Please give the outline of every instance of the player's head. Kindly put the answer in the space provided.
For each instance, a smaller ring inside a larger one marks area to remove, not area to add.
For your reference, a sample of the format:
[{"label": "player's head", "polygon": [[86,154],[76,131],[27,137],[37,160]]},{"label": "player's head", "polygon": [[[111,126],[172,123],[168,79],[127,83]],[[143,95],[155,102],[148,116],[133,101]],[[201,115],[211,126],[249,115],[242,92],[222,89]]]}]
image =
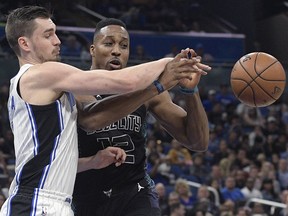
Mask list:
[{"label": "player's head", "polygon": [[25,7],[18,8],[14,10],[8,15],[5,29],[6,35],[7,40],[10,46],[18,57],[25,55],[29,55],[32,59],[39,62],[43,62],[51,60],[57,60],[59,57],[59,49],[60,41],[55,33],[56,29],[55,25],[51,19],[51,15],[49,11],[42,7],[38,6],[23,6]]},{"label": "player's head", "polygon": [[93,43],[90,47],[90,53],[92,57],[92,69],[100,69],[113,70],[120,69],[126,66],[129,58],[130,41],[129,34],[127,31],[125,23],[118,19],[111,18],[107,18],[97,23],[93,39]]}]

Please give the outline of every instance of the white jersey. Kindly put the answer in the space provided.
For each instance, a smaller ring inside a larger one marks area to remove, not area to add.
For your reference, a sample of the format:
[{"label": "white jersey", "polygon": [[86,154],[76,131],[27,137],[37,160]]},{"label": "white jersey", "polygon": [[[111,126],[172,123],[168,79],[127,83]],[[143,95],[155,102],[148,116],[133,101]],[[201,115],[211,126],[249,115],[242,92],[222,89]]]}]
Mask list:
[{"label": "white jersey", "polygon": [[18,87],[20,78],[32,65],[26,64],[21,67],[17,75],[11,79],[10,92],[8,103],[9,117],[12,130],[14,134],[14,142],[16,158],[15,171],[16,174],[10,188],[9,195],[17,193],[17,189],[22,187],[40,190],[52,191],[72,196],[77,169],[78,157],[77,131],[76,126],[77,116],[77,112],[75,100],[71,93],[65,93],[57,100],[51,104],[42,106],[29,104],[23,100],[19,94]]}]

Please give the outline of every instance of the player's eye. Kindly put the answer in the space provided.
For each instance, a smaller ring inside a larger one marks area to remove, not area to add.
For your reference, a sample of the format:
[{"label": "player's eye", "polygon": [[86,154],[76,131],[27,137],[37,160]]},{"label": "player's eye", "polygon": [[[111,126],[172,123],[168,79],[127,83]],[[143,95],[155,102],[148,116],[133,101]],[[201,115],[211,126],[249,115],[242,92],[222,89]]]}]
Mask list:
[{"label": "player's eye", "polygon": [[128,47],[128,45],[126,44],[121,44],[121,48],[123,49],[127,49]]},{"label": "player's eye", "polygon": [[107,46],[112,46],[114,44],[111,42],[105,42],[104,45]]}]

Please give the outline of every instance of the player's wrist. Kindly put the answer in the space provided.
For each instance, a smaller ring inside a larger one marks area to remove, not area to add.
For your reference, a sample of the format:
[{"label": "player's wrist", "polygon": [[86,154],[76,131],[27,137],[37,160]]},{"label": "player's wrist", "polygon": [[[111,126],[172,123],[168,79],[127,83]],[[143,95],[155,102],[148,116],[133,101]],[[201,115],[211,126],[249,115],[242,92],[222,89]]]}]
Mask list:
[{"label": "player's wrist", "polygon": [[156,88],[158,92],[158,94],[160,94],[165,91],[165,90],[163,86],[159,81],[160,80],[155,80],[153,83],[153,84]]},{"label": "player's wrist", "polygon": [[185,94],[189,94],[192,95],[198,92],[199,92],[198,86],[197,85],[193,88],[187,88],[180,86],[179,87],[180,92]]}]

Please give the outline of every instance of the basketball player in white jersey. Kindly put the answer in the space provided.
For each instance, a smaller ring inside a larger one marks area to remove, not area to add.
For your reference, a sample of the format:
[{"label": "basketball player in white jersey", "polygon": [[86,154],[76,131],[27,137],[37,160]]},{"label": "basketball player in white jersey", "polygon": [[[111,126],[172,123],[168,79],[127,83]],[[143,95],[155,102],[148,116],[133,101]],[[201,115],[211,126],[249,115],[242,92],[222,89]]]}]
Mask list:
[{"label": "basketball player in white jersey", "polygon": [[[8,197],[1,209],[0,215],[24,216],[43,215],[58,215],[64,216],[73,214],[70,206],[76,173],[78,157],[76,124],[77,120],[77,111],[73,93],[90,95],[125,93],[145,88],[158,78],[171,58],[167,58],[152,62],[111,72],[100,70],[83,71],[72,66],[58,62],[60,54],[60,41],[56,34],[56,28],[48,11],[44,8],[36,6],[26,6],[12,11],[8,16],[5,30],[7,41],[18,57],[20,69],[17,75],[11,79],[10,93],[8,103],[9,117],[15,140],[14,144],[16,157],[15,178],[11,184]],[[190,59],[183,59],[188,54],[184,52],[180,52],[181,58],[175,59],[180,62],[171,75],[178,79],[185,78],[191,79],[191,73],[208,74],[197,67],[198,60],[194,58]],[[104,160],[105,163],[122,163],[125,159],[125,153],[117,148],[109,149],[111,160]],[[158,80],[154,87],[161,90],[165,89]],[[100,164],[99,167],[107,165]]]}]

